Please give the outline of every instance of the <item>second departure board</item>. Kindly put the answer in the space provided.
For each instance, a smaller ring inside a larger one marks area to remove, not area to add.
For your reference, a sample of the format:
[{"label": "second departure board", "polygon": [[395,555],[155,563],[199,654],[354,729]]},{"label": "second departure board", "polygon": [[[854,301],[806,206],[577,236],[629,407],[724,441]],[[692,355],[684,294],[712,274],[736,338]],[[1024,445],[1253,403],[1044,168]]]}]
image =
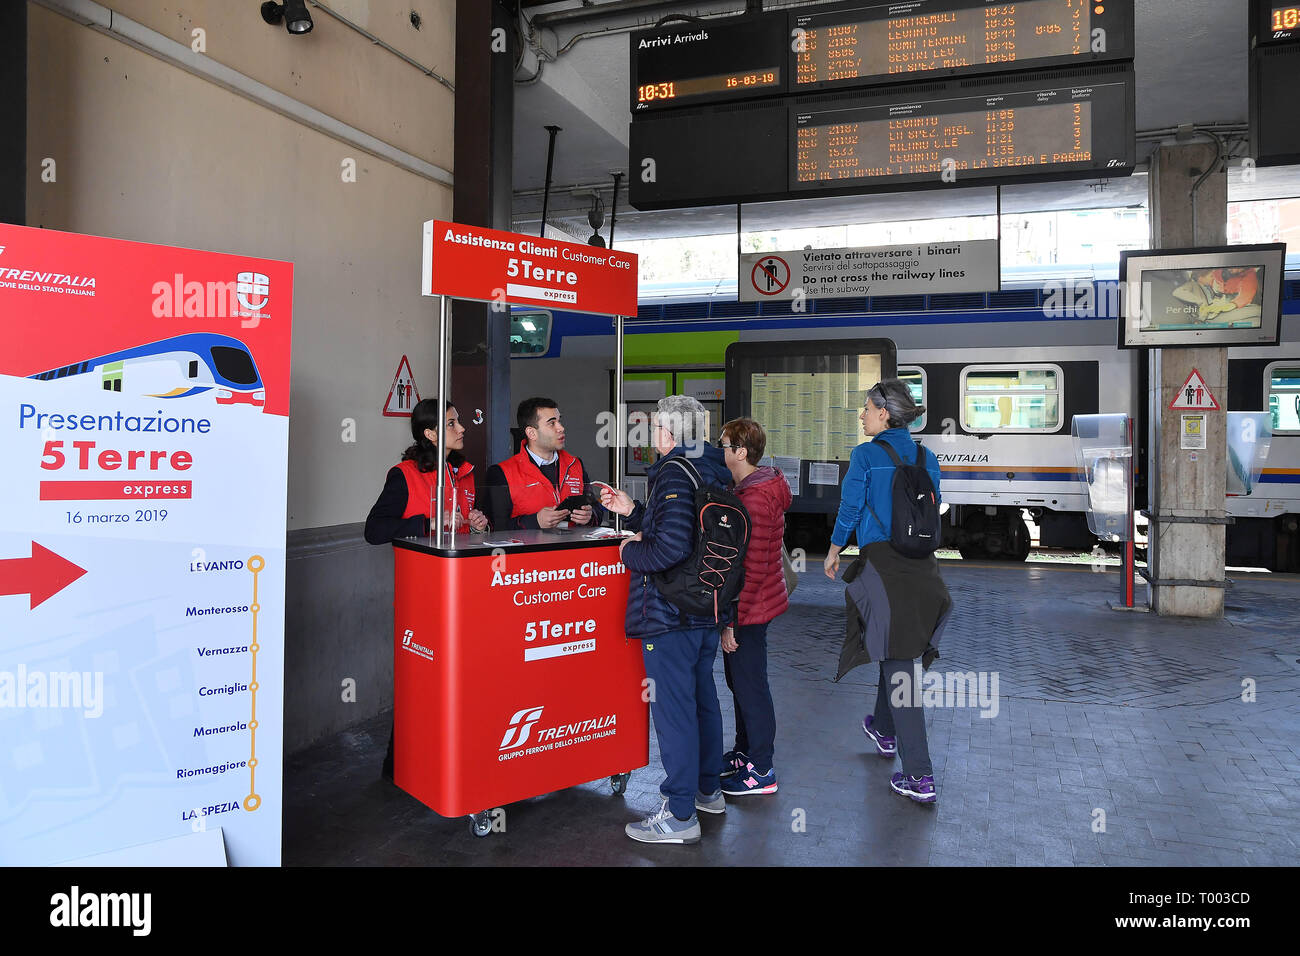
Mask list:
[{"label": "second departure board", "polygon": [[994,179],[1068,178],[1072,175],[1128,175],[1134,163],[1132,83],[1117,81],[1068,86],[1034,86],[974,96],[938,95],[901,102],[883,102],[876,98],[820,110],[792,109],[789,188],[794,194],[812,190],[821,194],[897,189],[920,183],[935,186]]},{"label": "second departure board", "polygon": [[930,74],[956,75],[1117,58],[1132,58],[1132,0],[1020,0],[1008,4],[980,0],[913,0],[904,3],[843,5],[814,13],[792,14],[792,90],[806,91],[912,80]]}]

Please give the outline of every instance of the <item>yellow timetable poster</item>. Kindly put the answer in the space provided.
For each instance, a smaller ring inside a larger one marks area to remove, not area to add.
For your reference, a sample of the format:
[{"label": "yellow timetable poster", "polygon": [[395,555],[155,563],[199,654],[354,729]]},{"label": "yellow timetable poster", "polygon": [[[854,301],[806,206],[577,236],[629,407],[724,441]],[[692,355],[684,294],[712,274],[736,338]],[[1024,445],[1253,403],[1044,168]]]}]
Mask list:
[{"label": "yellow timetable poster", "polygon": [[751,416],[763,426],[767,434],[767,454],[819,461],[848,460],[853,448],[863,441],[859,418],[867,390],[880,380],[880,361],[878,356],[860,356],[857,361],[859,371],[822,373],[770,373],[753,375],[751,381]]}]

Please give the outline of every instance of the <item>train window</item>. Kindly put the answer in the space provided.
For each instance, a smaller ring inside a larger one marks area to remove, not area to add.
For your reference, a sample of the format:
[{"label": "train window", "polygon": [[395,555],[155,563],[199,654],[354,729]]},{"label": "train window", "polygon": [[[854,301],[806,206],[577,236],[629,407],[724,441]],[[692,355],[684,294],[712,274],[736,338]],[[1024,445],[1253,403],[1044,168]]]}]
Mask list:
[{"label": "train window", "polygon": [[961,379],[963,428],[975,433],[1057,431],[1061,426],[1060,395],[1063,375],[1058,365],[1025,365],[1021,366],[973,366],[963,369]]},{"label": "train window", "polygon": [[539,357],[548,351],[552,325],[552,315],[547,311],[519,311],[511,313],[510,352],[512,357]]},{"label": "train window", "polygon": [[1265,368],[1264,377],[1272,430],[1274,434],[1300,434],[1300,363],[1272,363]]},{"label": "train window", "polygon": [[212,346],[210,350],[217,375],[236,385],[255,385],[259,378],[251,357],[246,349],[226,346]]},{"label": "train window", "polygon": [[[926,381],[926,375],[925,370],[918,366],[899,366],[897,377],[907,385],[913,399],[918,405],[925,405]],[[928,413],[922,413],[909,427],[910,432],[920,432],[925,426]]]},{"label": "train window", "polygon": [[188,377],[192,379],[198,376],[198,360],[190,360],[188,364]]}]

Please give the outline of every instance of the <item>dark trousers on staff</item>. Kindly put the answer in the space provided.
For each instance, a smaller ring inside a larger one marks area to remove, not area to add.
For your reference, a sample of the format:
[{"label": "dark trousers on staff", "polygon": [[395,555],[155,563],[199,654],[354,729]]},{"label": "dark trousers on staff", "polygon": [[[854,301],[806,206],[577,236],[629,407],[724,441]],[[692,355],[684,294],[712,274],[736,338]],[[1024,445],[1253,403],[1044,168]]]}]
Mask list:
[{"label": "dark trousers on staff", "polygon": [[684,820],[695,814],[696,790],[711,795],[720,789],[720,770],[722,758],[722,719],[713,676],[713,664],[718,651],[720,637],[715,627],[704,627],[663,633],[642,642],[646,674],[651,681],[651,712],[666,777],[660,789],[675,817]]},{"label": "dark trousers on staff", "polygon": [[734,697],[736,730],[734,749],[746,754],[757,772],[766,773],[772,769],[776,725],[774,707],[767,676],[767,632],[770,621],[761,624],[739,626],[735,632],[737,650],[723,654],[726,683]]},{"label": "dark trousers on staff", "polygon": [[880,678],[872,728],[883,735],[896,737],[903,773],[918,778],[933,773],[928,747],[923,709],[921,705],[922,688],[916,677],[915,661],[909,660],[887,660],[880,661]]}]

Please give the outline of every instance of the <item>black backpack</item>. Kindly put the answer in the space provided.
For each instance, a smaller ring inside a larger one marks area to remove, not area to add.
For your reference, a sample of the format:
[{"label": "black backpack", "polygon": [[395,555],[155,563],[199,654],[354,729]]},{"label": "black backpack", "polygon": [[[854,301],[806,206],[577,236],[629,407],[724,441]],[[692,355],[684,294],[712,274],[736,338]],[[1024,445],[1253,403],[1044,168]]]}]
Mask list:
[{"label": "black backpack", "polygon": [[653,575],[655,585],[663,597],[684,613],[698,617],[712,616],[716,623],[722,620],[722,611],[739,597],[744,583],[743,560],[749,540],[751,522],[747,511],[737,496],[714,485],[705,483],[694,466],[683,457],[665,459],[664,465],[675,463],[685,471],[694,488],[695,522],[694,551],[681,565]]},{"label": "black backpack", "polygon": [[[929,474],[925,466],[924,447],[918,442],[915,464],[904,464],[898,453],[885,441],[874,443],[883,447],[895,465],[891,489],[892,497],[891,546],[902,555],[913,558],[927,558],[940,546],[942,535],[938,500]],[[868,501],[866,506],[879,525],[884,526]]]}]

